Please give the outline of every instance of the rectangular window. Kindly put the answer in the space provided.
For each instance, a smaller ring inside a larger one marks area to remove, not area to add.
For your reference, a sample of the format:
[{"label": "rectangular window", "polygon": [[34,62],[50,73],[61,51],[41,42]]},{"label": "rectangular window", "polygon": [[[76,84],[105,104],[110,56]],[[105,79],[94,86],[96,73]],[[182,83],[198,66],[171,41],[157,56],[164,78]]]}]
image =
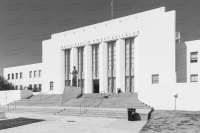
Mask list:
[{"label": "rectangular window", "polygon": [[16,73],[16,79],[18,79],[18,73]]},{"label": "rectangular window", "polygon": [[159,82],[159,75],[158,74],[156,75],[152,75],[152,84],[158,84]]},{"label": "rectangular window", "polygon": [[37,84],[34,84],[34,88],[33,92],[37,92]]},{"label": "rectangular window", "polygon": [[22,79],[22,75],[23,76],[21,71],[20,74],[20,79]]},{"label": "rectangular window", "polygon": [[12,79],[14,79],[14,73],[12,73]]},{"label": "rectangular window", "polygon": [[39,77],[41,77],[41,70],[39,70]]},{"label": "rectangular window", "polygon": [[92,70],[94,74],[95,77],[97,77],[97,72],[99,69],[99,44],[96,44],[92,46]]},{"label": "rectangular window", "polygon": [[32,84],[29,84],[29,89],[32,90]]},{"label": "rectangular window", "polygon": [[10,74],[8,74],[8,80],[10,80]]},{"label": "rectangular window", "polygon": [[71,52],[70,54],[71,49],[67,49],[66,51],[65,49],[65,86],[70,86],[70,78],[71,80],[70,71],[71,73],[70,68],[71,66],[70,63],[71,65],[70,61],[71,63],[70,56]]},{"label": "rectangular window", "polygon": [[18,90],[18,86],[16,86],[16,90]]},{"label": "rectangular window", "polygon": [[198,62],[198,52],[191,52],[191,63],[195,63]]},{"label": "rectangular window", "polygon": [[53,90],[53,81],[51,81],[50,84],[50,90]]},{"label": "rectangular window", "polygon": [[39,84],[39,90],[40,92],[42,88],[42,84]]},{"label": "rectangular window", "polygon": [[29,72],[29,77],[32,78],[32,71]]},{"label": "rectangular window", "polygon": [[196,73],[195,75],[191,75],[191,82],[198,82],[198,75]]},{"label": "rectangular window", "polygon": [[21,84],[20,86],[20,90],[22,90],[23,86]]},{"label": "rectangular window", "polygon": [[37,75],[37,71],[34,71],[34,77],[38,76]]}]

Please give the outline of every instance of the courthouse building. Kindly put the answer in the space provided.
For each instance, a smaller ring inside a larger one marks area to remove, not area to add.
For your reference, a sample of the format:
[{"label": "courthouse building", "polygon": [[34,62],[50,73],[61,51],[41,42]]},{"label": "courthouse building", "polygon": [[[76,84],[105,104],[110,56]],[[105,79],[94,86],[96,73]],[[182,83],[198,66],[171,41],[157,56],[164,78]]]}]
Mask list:
[{"label": "courthouse building", "polygon": [[[38,67],[30,67],[31,65],[23,66],[27,68],[18,67],[6,68],[4,70],[4,76],[9,78],[9,75],[16,75],[15,73],[26,71],[23,78],[20,82],[16,81],[14,77],[9,79],[14,83],[14,79],[19,86],[21,82],[23,86],[39,86],[39,83],[44,93],[52,89],[54,94],[62,94],[65,86],[70,86],[72,83],[72,76],[71,73],[74,65],[78,72],[78,86],[82,88],[82,93],[99,93],[103,91],[107,92],[116,93],[120,89],[123,93],[138,92],[139,98],[143,99],[144,102],[148,103],[149,99],[145,99],[152,93],[163,96],[152,90],[160,85],[174,85],[176,90],[180,84],[184,84],[198,83],[198,76],[200,72],[200,68],[198,64],[198,52],[200,49],[199,45],[200,41],[180,42],[180,37],[178,33],[176,37],[176,11],[170,11],[166,12],[164,7],[159,8],[127,16],[84,27],[64,32],[53,34],[50,39],[42,42],[42,63],[34,64]],[[39,70],[42,74],[40,79],[36,77],[39,76]],[[31,77],[34,72],[38,76]],[[154,106],[155,100],[154,102],[148,104]]]}]

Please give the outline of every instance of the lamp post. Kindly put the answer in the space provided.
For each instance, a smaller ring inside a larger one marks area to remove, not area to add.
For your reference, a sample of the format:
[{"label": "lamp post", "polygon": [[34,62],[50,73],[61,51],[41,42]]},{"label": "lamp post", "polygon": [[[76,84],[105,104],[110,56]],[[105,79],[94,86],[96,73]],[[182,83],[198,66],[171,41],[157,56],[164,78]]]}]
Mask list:
[{"label": "lamp post", "polygon": [[176,110],[176,98],[178,98],[178,94],[176,93],[174,93],[175,103],[175,109],[173,110]]}]

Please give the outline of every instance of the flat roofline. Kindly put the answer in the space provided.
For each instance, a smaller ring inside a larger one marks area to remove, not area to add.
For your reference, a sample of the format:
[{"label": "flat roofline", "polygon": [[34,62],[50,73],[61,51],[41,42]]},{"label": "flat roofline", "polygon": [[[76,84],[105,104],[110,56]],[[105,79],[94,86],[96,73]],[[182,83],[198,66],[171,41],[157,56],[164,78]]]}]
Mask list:
[{"label": "flat roofline", "polygon": [[9,67],[10,66],[7,67],[2,68],[5,69],[17,67],[21,67],[33,65],[43,64],[41,63],[36,63],[32,64],[20,65]]},{"label": "flat roofline", "polygon": [[[136,17],[136,20],[138,16],[137,15],[143,14],[151,11],[162,10],[165,12],[165,7],[159,7],[161,8],[157,8],[150,10],[145,11],[138,13],[122,17],[111,20],[106,21],[90,25],[82,27],[81,27],[74,29],[62,32],[56,33],[51,35],[51,38],[63,37],[63,36],[75,33],[80,33],[82,31],[86,31],[92,29],[93,29],[93,27],[99,28],[99,27],[115,24],[119,21],[124,21],[122,22],[129,21],[134,18]],[[153,14],[149,15],[139,16],[139,18],[141,18],[151,16],[155,14]]]}]

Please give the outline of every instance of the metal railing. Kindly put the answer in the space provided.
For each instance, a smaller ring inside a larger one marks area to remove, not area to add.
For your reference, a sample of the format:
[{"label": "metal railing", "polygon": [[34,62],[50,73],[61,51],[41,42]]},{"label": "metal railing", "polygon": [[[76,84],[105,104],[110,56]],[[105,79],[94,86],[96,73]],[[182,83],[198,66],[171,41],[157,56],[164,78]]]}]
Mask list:
[{"label": "metal railing", "polygon": [[[46,99],[50,97],[53,95],[53,90],[50,90],[45,93],[42,94],[46,95]],[[48,97],[47,96],[48,94],[47,93],[49,92],[52,91],[52,94]]]},{"label": "metal railing", "polygon": [[[44,93],[41,91],[41,92],[30,99],[29,100],[29,107],[30,105],[30,101],[35,97],[39,95],[40,95],[40,99],[33,104],[35,104],[40,101],[42,100],[41,95],[46,95],[46,99],[50,97],[53,95],[53,90],[50,90],[48,91]],[[52,94],[48,97],[47,98],[47,93],[49,92],[52,91]]]},{"label": "metal railing", "polygon": [[[104,98],[105,98],[105,92],[107,91],[108,93],[108,88],[105,90],[100,92],[101,94],[101,99]],[[102,95],[103,95],[103,96],[102,97]]]},{"label": "metal railing", "polygon": [[12,101],[11,103],[7,104],[8,108],[8,112],[10,111],[10,107],[9,109],[10,104],[14,103],[15,105],[15,110],[16,108],[16,104],[17,100]]},{"label": "metal railing", "polygon": [[[99,98],[90,99],[89,99],[86,97],[83,102],[81,102],[80,106],[79,104],[80,108],[80,111],[79,116],[80,116],[82,112],[81,107],[82,109],[82,104],[83,106],[83,111],[85,114],[86,110],[86,106],[87,106],[85,102],[87,101],[92,101],[96,102],[97,101],[95,100]],[[91,103],[92,103],[93,102],[91,102]]]},{"label": "metal railing", "polygon": [[[43,92],[41,90],[41,92],[36,95],[35,95],[29,99],[29,107],[30,105],[30,101],[33,99],[35,99],[33,98],[39,95],[40,95],[40,101],[41,99],[41,95]],[[39,100],[38,99],[38,101],[39,101]]]}]

